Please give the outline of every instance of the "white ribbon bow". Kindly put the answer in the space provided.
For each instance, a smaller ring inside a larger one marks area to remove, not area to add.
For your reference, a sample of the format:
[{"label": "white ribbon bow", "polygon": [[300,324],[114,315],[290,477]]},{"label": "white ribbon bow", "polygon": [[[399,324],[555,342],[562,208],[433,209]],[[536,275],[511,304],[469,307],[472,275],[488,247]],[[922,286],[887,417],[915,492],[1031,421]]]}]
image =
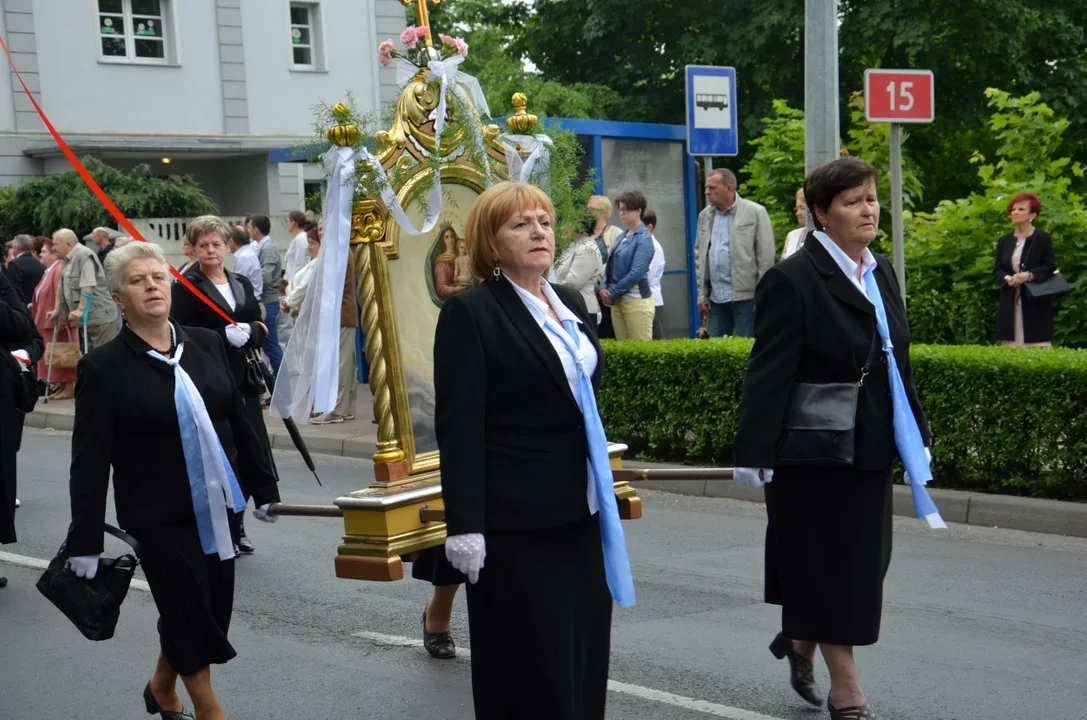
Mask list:
[{"label": "white ribbon bow", "polygon": [[[533,136],[504,134],[500,137],[506,153],[507,164],[510,170],[511,181],[530,183],[535,171],[538,180],[537,184],[546,192],[550,192],[550,152],[549,148],[553,146],[553,142],[549,136],[541,134]],[[519,147],[530,149],[529,155],[523,159]]]}]

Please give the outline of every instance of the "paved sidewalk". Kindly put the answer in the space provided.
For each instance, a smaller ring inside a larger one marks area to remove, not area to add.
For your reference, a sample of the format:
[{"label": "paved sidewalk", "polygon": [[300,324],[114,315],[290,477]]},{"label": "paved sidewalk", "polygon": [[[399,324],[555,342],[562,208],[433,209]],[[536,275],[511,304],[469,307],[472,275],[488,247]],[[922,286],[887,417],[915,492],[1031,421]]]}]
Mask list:
[{"label": "paved sidewalk", "polygon": [[[298,424],[299,430],[310,452],[369,459],[376,451],[377,425],[373,423],[373,402],[368,385],[359,384],[358,388],[355,419],[332,425]],[[35,410],[26,416],[26,427],[72,430],[74,422],[74,400],[49,401],[39,400]],[[265,422],[273,448],[287,450],[295,449],[281,419],[272,416],[265,410]]]}]

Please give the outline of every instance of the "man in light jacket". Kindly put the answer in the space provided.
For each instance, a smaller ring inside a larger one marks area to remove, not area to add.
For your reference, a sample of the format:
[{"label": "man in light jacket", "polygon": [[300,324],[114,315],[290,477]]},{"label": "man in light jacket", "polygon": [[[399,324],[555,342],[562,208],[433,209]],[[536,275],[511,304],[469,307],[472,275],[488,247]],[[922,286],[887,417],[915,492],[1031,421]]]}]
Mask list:
[{"label": "man in light jacket", "polygon": [[736,191],[736,176],[728,169],[716,169],[707,177],[705,192],[708,206],[699,214],[695,254],[699,309],[709,313],[708,330],[711,337],[725,336],[754,337],[754,299],[756,286],[768,269],[774,264],[776,251],[773,230],[768,213],[762,205],[740,197]]}]

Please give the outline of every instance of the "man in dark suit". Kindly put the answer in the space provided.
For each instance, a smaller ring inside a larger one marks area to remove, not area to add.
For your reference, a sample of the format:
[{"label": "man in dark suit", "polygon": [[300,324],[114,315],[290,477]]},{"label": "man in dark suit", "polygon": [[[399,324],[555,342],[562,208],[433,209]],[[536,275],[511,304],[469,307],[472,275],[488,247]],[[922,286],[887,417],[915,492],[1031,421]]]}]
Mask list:
[{"label": "man in dark suit", "polygon": [[24,305],[32,301],[34,292],[45,271],[45,266],[32,254],[34,239],[31,235],[21,234],[15,237],[12,242],[16,252],[16,256],[7,267],[7,275],[17,295]]}]

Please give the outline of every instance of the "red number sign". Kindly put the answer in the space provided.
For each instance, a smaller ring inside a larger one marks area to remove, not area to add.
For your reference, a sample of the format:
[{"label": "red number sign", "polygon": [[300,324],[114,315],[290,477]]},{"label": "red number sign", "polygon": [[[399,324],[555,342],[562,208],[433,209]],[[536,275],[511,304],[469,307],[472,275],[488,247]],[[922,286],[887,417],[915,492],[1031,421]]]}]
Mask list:
[{"label": "red number sign", "polygon": [[929,123],[933,121],[935,112],[934,97],[934,80],[932,72],[928,70],[867,69],[865,73],[865,114],[867,120],[877,122],[910,123]]}]

